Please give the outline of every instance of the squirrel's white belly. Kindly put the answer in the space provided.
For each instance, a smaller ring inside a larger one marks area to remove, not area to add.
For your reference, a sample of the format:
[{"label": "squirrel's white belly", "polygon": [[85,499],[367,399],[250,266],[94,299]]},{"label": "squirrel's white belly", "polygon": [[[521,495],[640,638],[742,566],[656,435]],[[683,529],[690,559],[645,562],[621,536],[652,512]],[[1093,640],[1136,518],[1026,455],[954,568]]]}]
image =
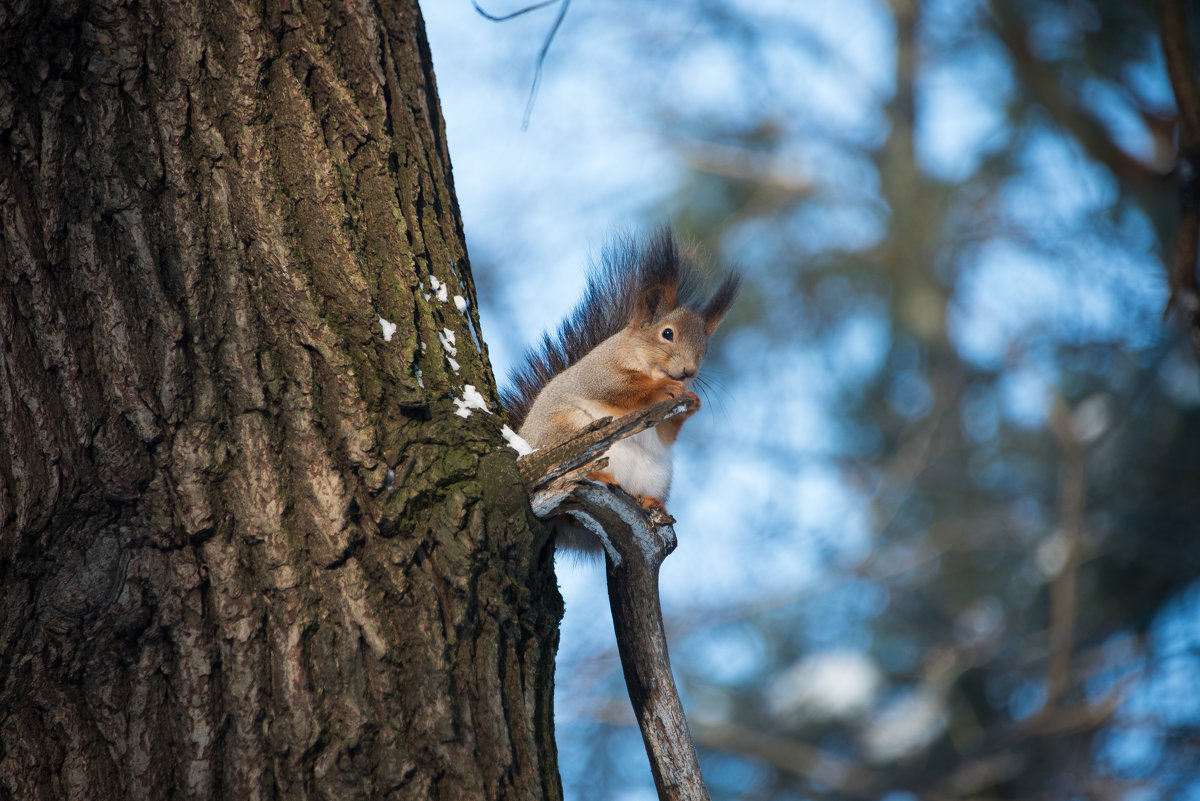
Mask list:
[{"label": "squirrel's white belly", "polygon": [[608,451],[609,465],[608,470],[625,490],[634,495],[651,496],[665,502],[668,496],[672,475],[672,446],[663,443],[655,430],[651,428],[615,443]]}]

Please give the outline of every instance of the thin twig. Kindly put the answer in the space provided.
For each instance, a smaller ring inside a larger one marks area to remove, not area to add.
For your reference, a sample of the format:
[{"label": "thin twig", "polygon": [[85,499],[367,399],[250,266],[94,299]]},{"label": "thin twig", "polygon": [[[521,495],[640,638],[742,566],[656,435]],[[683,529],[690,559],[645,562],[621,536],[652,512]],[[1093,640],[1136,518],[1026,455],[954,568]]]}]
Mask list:
[{"label": "thin twig", "polygon": [[1049,659],[1045,709],[1056,707],[1068,687],[1078,611],[1077,583],[1081,554],[1082,525],[1086,490],[1085,457],[1083,445],[1075,431],[1071,411],[1061,397],[1055,397],[1049,424],[1063,457],[1059,491],[1060,535],[1063,539],[1063,560],[1053,581],[1050,594]]},{"label": "thin twig", "polygon": [[745,727],[734,723],[723,722],[718,724],[701,725],[697,727],[697,738],[702,744],[714,749],[744,756],[772,766],[779,770],[804,778],[815,784],[823,785],[846,797],[868,799],[878,798],[878,791],[873,785],[871,772],[840,754],[799,740]]},{"label": "thin twig", "polygon": [[1180,0],[1160,0],[1157,4],[1161,29],[1161,36],[1167,72],[1175,97],[1183,130],[1185,146],[1192,147],[1198,145],[1200,134],[1200,82],[1193,71],[1194,65],[1187,37],[1187,21],[1184,3]]},{"label": "thin twig", "polygon": [[485,11],[476,0],[471,0],[475,10],[483,17],[494,22],[504,22],[556,3],[560,4],[559,11],[541,46],[536,61],[534,74],[527,103],[523,114],[522,129],[527,131],[542,76],[544,64],[549,49],[567,13],[571,0],[544,0],[506,15],[494,15]]},{"label": "thin twig", "polygon": [[522,130],[527,130],[531,116],[536,96],[542,77],[544,63],[551,44],[564,19],[570,4],[570,0],[561,0],[560,10],[552,26],[545,39],[537,57],[534,76],[522,121]]},{"label": "thin twig", "polygon": [[1037,59],[1030,49],[1025,29],[1017,23],[1012,14],[1006,12],[998,15],[998,36],[1009,52],[1024,88],[1058,126],[1070,132],[1088,156],[1102,163],[1133,192],[1143,194],[1160,192],[1169,179],[1155,166],[1131,155],[1115,143],[1104,125],[1080,105],[1075,93],[1064,92],[1061,83],[1061,71],[1053,69]]},{"label": "thin twig", "polygon": [[543,0],[543,1],[504,15],[494,15],[484,10],[476,0],[472,0],[472,4],[477,13],[490,21],[497,22],[504,22],[553,4],[560,0]]}]

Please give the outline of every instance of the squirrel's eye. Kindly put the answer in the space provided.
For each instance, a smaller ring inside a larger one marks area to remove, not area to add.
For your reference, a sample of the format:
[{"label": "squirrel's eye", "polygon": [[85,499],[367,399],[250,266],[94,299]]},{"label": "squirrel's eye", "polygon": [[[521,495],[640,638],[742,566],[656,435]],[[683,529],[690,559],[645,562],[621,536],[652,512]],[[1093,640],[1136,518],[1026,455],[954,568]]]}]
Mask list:
[{"label": "squirrel's eye", "polygon": [[663,329],[662,336],[665,340],[669,341],[673,341],[674,335],[673,329],[669,327]]}]

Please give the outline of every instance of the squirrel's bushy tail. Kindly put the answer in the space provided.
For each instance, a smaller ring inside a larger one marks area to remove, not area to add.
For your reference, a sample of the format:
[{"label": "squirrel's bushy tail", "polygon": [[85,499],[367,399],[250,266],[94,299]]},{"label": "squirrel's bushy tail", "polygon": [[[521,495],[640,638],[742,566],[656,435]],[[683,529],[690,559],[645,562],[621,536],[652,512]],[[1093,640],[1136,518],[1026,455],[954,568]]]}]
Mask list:
[{"label": "squirrel's bushy tail", "polygon": [[539,346],[525,351],[522,365],[509,374],[510,387],[501,394],[514,428],[520,428],[535,398],[549,382],[605,340],[622,330],[632,319],[644,292],[660,286],[668,297],[674,297],[673,307],[686,306],[701,314],[718,303],[727,309],[732,300],[740,277],[731,273],[703,309],[697,307],[705,276],[690,254],[682,252],[669,228],[662,227],[641,243],[628,236],[617,239],[603,250],[600,263],[591,266],[583,298],[554,334],[546,333]]}]

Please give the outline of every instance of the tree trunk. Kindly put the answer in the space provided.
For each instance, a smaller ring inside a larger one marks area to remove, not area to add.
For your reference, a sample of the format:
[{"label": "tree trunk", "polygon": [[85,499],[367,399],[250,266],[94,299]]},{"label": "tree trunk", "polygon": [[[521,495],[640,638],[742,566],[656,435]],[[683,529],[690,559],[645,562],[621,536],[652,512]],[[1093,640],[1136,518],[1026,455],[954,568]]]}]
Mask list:
[{"label": "tree trunk", "polygon": [[552,728],[552,669],[560,610],[548,543],[533,517],[495,414],[455,414],[472,384],[495,412],[496,391],[480,333],[427,43],[416,3],[266,0],[264,6],[182,0],[93,3],[63,1],[0,7],[0,799],[333,798],[560,798]]}]

